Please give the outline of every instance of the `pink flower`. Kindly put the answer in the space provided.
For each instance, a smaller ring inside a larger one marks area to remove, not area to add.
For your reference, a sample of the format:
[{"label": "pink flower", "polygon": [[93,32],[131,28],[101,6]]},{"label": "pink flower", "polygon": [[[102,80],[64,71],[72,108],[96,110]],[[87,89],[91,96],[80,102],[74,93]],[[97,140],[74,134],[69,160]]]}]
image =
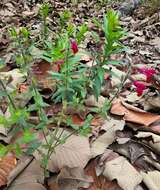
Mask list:
[{"label": "pink flower", "polygon": [[60,59],[54,62],[54,64],[56,64],[58,68],[58,73],[60,71],[61,67],[61,66],[64,62],[64,60],[62,59]]},{"label": "pink flower", "polygon": [[76,41],[72,40],[70,41],[71,43],[71,48],[74,54],[76,54],[78,51],[78,46]]},{"label": "pink flower", "polygon": [[144,73],[142,74],[146,75],[146,81],[148,82],[152,81],[151,80],[152,75],[156,73],[155,69],[151,68],[141,68],[139,69],[140,73]]},{"label": "pink flower", "polygon": [[134,87],[135,85],[136,87],[137,96],[141,96],[143,93],[143,92],[146,88],[145,84],[141,82],[138,81],[134,81],[133,83]]}]

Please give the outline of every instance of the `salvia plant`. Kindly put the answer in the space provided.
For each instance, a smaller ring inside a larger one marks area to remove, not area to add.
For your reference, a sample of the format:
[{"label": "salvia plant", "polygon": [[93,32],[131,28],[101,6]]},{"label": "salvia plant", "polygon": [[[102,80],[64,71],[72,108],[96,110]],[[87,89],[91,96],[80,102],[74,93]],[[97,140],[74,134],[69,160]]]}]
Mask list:
[{"label": "salvia plant", "polygon": [[[53,71],[50,71],[50,77],[54,82],[54,86],[56,89],[52,95],[52,101],[55,103],[62,103],[62,111],[52,118],[48,118],[45,112],[45,108],[49,106],[44,100],[37,85],[37,81],[31,73],[31,68],[34,59],[31,53],[33,45],[30,39],[30,32],[25,28],[20,28],[18,31],[14,28],[10,29],[10,33],[15,49],[16,49],[15,58],[17,66],[26,76],[26,80],[29,80],[30,87],[26,93],[28,97],[32,98],[33,102],[25,107],[17,107],[15,100],[16,92],[12,93],[7,90],[7,81],[0,79],[1,92],[2,91],[1,95],[7,98],[9,107],[10,115],[8,119],[3,116],[0,116],[0,123],[7,127],[12,133],[16,134],[22,131],[22,136],[13,144],[5,146],[1,144],[0,147],[0,155],[4,155],[11,151],[15,151],[19,155],[23,153],[31,154],[36,150],[43,156],[42,163],[46,175],[48,161],[56,146],[65,142],[72,134],[77,133],[82,135],[86,135],[91,131],[90,126],[93,117],[90,113],[85,120],[83,126],[79,126],[72,123],[72,119],[66,114],[69,107],[79,108],[83,110],[84,106],[84,102],[88,94],[91,94],[95,96],[97,100],[100,95],[105,73],[111,71],[104,66],[112,64],[119,64],[119,62],[113,61],[111,59],[111,55],[119,53],[125,50],[125,47],[121,44],[120,39],[126,34],[120,26],[117,13],[110,9],[105,16],[102,24],[95,20],[95,24],[104,32],[105,38],[104,43],[100,52],[94,54],[96,65],[90,67],[80,62],[79,45],[85,38],[85,33],[89,30],[86,24],[76,27],[73,24],[69,23],[62,28],[60,33],[56,35],[54,42],[47,41],[48,29],[47,19],[49,12],[50,6],[44,3],[40,9],[40,13],[42,20],[42,35],[46,45],[41,58],[53,65],[57,66],[57,72]],[[61,125],[71,126],[74,130],[74,132],[64,137],[65,129],[61,130]],[[69,12],[66,12],[60,16],[61,28],[65,21],[71,16]],[[38,124],[31,121],[30,117],[33,112],[36,112],[38,117]],[[100,111],[106,113],[109,108],[111,102],[107,101],[101,109]],[[51,131],[46,127],[52,123],[57,125],[56,130]],[[39,138],[36,131],[40,131],[43,135],[45,143],[38,139]],[[46,149],[46,153],[41,152],[40,147],[41,146]],[[25,143],[25,150],[22,148]]]}]

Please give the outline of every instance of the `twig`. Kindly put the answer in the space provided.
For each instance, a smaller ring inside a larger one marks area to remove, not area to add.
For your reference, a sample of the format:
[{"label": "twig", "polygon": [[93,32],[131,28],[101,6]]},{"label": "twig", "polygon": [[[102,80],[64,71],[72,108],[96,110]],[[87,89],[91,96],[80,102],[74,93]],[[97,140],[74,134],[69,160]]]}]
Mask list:
[{"label": "twig", "polygon": [[11,103],[11,104],[14,110],[15,109],[16,111],[16,107],[9,93],[8,93],[6,88],[2,80],[0,78],[0,83],[8,98],[10,103]]}]

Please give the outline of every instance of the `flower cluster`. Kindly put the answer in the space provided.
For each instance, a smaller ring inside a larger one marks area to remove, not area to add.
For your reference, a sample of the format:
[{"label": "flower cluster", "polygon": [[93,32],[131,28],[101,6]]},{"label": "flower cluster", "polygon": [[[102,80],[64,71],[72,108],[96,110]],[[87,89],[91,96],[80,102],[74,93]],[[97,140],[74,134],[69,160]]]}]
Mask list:
[{"label": "flower cluster", "polygon": [[[146,77],[146,82],[151,82],[151,79],[152,75],[156,74],[156,73],[155,69],[151,68],[144,68],[146,67],[138,69],[140,73],[144,74]],[[146,86],[143,82],[135,81],[134,80],[133,84],[136,88],[137,95],[140,96],[142,95],[144,90],[146,89]]]},{"label": "flower cluster", "polygon": [[73,53],[76,54],[78,51],[78,46],[76,41],[72,40],[70,41],[71,43],[71,48]]},{"label": "flower cluster", "polygon": [[[78,52],[78,45],[76,41],[74,40],[70,40],[70,47],[74,55],[75,54]],[[56,64],[58,69],[58,73],[60,71],[61,67],[61,66],[64,62],[64,60],[62,59],[60,59],[54,62],[54,64]]]}]

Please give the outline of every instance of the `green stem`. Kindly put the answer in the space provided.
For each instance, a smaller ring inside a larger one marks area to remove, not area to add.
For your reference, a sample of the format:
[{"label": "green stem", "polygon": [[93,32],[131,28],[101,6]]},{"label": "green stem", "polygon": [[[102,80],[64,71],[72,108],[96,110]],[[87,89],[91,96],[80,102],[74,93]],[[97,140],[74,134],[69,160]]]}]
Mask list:
[{"label": "green stem", "polygon": [[13,109],[16,110],[16,107],[13,100],[12,99],[12,98],[8,92],[7,91],[6,87],[1,79],[0,78],[0,83],[7,96],[9,101],[12,106]]},{"label": "green stem", "polygon": [[124,78],[121,83],[117,89],[117,90],[114,95],[109,102],[109,106],[113,101],[116,97],[117,97],[119,93],[122,89],[125,83],[128,78],[129,74],[131,70],[131,65],[129,65],[129,69],[128,67],[127,72]]}]

